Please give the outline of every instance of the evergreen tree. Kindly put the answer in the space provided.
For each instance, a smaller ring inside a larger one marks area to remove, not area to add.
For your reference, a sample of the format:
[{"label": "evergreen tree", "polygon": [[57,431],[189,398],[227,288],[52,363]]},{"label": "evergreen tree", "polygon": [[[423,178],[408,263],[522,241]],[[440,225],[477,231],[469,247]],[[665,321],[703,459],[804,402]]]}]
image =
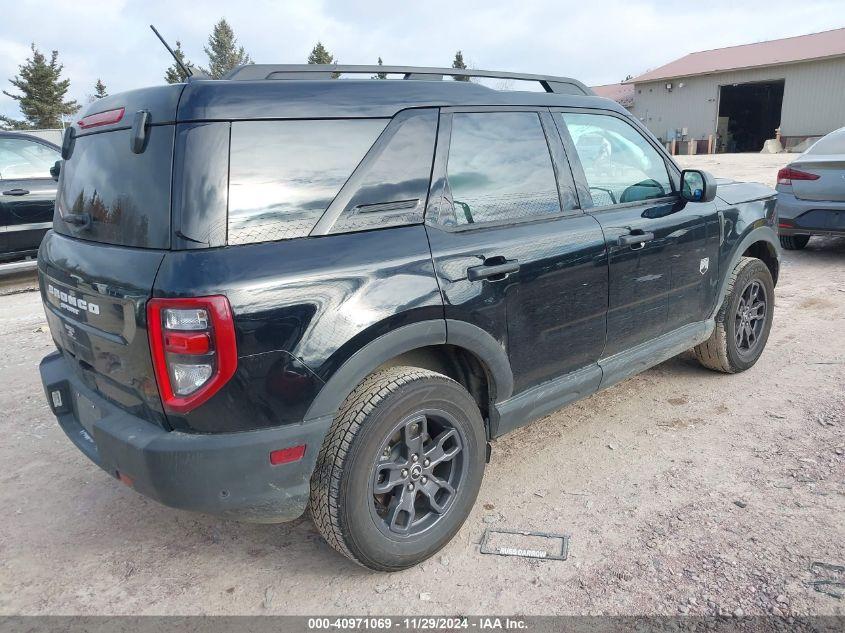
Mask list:
[{"label": "evergreen tree", "polygon": [[[458,50],[456,53],[451,67],[457,69],[467,69],[461,50]],[[459,81],[469,81],[469,77],[465,76],[453,76],[454,80]]]},{"label": "evergreen tree", "polygon": [[337,63],[335,59],[323,45],[319,40],[309,55],[307,61],[308,64],[333,64]]},{"label": "evergreen tree", "polygon": [[95,85],[95,91],[94,96],[97,100],[108,96],[106,87],[99,78],[98,79]]},{"label": "evergreen tree", "polygon": [[204,50],[208,57],[209,61],[208,69],[202,69],[204,73],[215,79],[219,79],[238,66],[253,62],[242,46],[237,46],[237,40],[231,27],[225,19],[222,19],[215,25]]},{"label": "evergreen tree", "polygon": [[74,114],[80,107],[75,100],[64,101],[70,84],[69,80],[60,78],[64,66],[58,63],[58,51],[53,50],[49,61],[32,43],[32,57],[19,67],[19,75],[8,81],[23,94],[13,94],[6,91],[2,92],[18,102],[26,121],[17,121],[4,117],[0,118],[7,126],[19,129],[26,127],[39,128],[62,128],[62,116]]},{"label": "evergreen tree", "polygon": [[[186,81],[187,76],[177,63],[175,62],[166,70],[164,77],[168,84],[180,83]],[[192,65],[186,58],[184,52],[181,48],[181,42],[177,40],[174,52],[176,56],[188,69],[192,69]]]},{"label": "evergreen tree", "polygon": [[[380,80],[387,79],[387,74],[382,72],[379,72],[372,76],[373,79],[378,79]],[[383,62],[381,57],[379,57],[377,62],[378,66],[383,66]]]},{"label": "evergreen tree", "polygon": [[[338,60],[332,56],[319,40],[309,55],[307,61],[308,64],[337,64]],[[338,73],[332,73],[331,78],[336,79],[341,75]]]}]

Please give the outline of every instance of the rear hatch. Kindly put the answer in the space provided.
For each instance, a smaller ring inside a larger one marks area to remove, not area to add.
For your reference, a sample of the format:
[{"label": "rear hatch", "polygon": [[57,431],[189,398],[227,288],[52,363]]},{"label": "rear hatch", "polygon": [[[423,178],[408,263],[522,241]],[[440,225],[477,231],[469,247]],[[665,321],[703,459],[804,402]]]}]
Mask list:
[{"label": "rear hatch", "polygon": [[[39,253],[39,282],[49,327],[55,343],[81,381],[89,388],[115,404],[144,419],[166,426],[154,374],[147,335],[145,309],[160,265],[171,241],[171,185],[176,111],[182,84],[141,90],[105,98],[91,105],[74,126],[75,136],[69,156],[61,164],[53,229],[42,243]],[[149,122],[142,147],[132,146],[133,126],[139,111],[146,111]]]}]

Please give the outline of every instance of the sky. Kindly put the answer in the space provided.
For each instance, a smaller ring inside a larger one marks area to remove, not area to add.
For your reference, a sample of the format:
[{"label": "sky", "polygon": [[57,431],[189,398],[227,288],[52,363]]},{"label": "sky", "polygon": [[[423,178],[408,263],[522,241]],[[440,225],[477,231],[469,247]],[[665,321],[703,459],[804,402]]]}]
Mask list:
[{"label": "sky", "polygon": [[[702,2],[655,0],[522,0],[518,2],[442,0],[345,1],[219,0],[184,2],[173,0],[0,0],[0,83],[6,91],[16,91],[8,82],[29,55],[32,41],[44,54],[56,48],[66,76],[71,82],[69,97],[86,104],[100,78],[110,93],[163,83],[163,73],[172,60],[147,26],[152,22],[173,46],[178,38],[192,63],[206,65],[203,47],[214,23],[224,16],[253,60],[260,63],[302,63],[319,39],[342,64],[374,64],[380,55],[386,64],[433,66],[449,66],[458,48],[472,68],[571,76],[593,85],[617,82],[659,66],[691,52],[845,27],[845,0],[707,0]],[[0,114],[20,118],[16,102],[0,93]]]}]

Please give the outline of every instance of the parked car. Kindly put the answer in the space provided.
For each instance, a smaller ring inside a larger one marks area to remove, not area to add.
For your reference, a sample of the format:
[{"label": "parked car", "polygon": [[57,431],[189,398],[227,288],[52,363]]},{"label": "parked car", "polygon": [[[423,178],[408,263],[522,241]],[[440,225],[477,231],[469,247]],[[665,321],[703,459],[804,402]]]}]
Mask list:
[{"label": "parked car", "polygon": [[781,245],[787,250],[799,250],[804,248],[812,235],[845,235],[845,126],[821,138],[796,159],[778,172],[777,179],[778,203],[778,229]]},{"label": "parked car", "polygon": [[[89,107],[65,138],[54,226],[40,248],[38,270],[47,319],[57,349],[40,363],[43,386],[57,421],[80,450],[118,480],[167,505],[248,521],[275,522],[295,519],[309,506],[318,530],[336,550],[366,567],[389,571],[407,568],[434,554],[454,536],[472,509],[494,438],[691,348],[705,367],[727,373],[745,371],[759,359],[771,329],[779,261],[772,189],[755,184],[717,184],[707,172],[679,169],[657,140],[622,107],[569,78],[432,68],[248,65],[220,81],[200,80],[107,96]],[[438,80],[445,74],[540,81],[546,92],[497,91],[472,82]],[[332,73],[402,73],[406,80],[331,80]]]},{"label": "parked car", "polygon": [[60,158],[59,147],[45,140],[17,132],[0,132],[0,225],[2,229],[0,236],[0,261],[14,259],[36,254],[42,238],[51,227],[56,193],[56,182],[50,171]]}]

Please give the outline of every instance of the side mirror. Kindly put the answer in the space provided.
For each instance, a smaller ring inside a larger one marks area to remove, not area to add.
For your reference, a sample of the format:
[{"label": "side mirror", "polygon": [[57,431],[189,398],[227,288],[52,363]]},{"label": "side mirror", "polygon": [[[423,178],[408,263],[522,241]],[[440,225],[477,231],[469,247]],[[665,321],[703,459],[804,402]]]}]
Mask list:
[{"label": "side mirror", "polygon": [[711,202],[716,196],[717,185],[715,180],[712,175],[705,171],[699,170],[683,170],[681,174],[681,198],[689,202]]},{"label": "side mirror", "polygon": [[50,168],[49,172],[54,181],[58,181],[61,169],[62,160],[57,160],[51,168]]}]

